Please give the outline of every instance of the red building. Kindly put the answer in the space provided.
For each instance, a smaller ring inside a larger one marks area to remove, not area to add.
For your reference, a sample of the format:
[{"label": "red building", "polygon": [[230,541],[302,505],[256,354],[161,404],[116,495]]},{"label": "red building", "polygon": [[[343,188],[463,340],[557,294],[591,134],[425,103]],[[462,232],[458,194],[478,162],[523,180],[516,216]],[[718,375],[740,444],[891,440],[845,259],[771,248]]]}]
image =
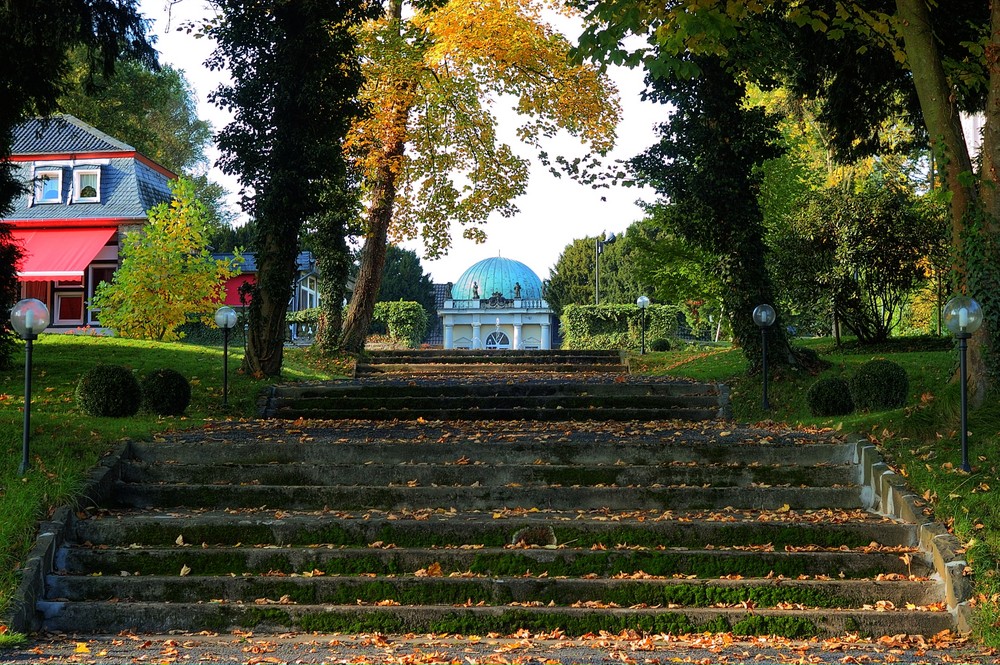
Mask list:
[{"label": "red building", "polygon": [[13,212],[1,221],[9,226],[24,255],[17,269],[23,298],[38,298],[50,308],[52,329],[68,329],[86,325],[99,325],[98,313],[88,305],[99,282],[110,281],[119,264],[119,239],[125,230],[145,224],[149,208],[172,198],[168,183],[177,175],[137,152],[135,148],[115,139],[72,116],[64,115],[45,120],[34,119],[16,128],[11,159],[29,191],[17,200]]}]

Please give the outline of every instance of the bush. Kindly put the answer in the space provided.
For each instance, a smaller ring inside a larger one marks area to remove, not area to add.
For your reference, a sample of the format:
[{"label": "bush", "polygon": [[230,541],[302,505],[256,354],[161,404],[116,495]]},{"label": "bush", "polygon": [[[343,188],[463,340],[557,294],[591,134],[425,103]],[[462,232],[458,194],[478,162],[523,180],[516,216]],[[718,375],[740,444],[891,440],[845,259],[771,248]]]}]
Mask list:
[{"label": "bush", "polygon": [[84,374],[77,386],[75,393],[77,402],[85,413],[92,416],[109,417],[122,417],[135,415],[139,410],[142,399],[141,389],[138,381],[130,370],[120,365],[97,365]]},{"label": "bush", "polygon": [[850,414],[854,409],[854,403],[851,397],[847,380],[839,377],[830,377],[820,379],[811,386],[807,393],[807,404],[813,416],[836,416]]},{"label": "bush", "polygon": [[181,415],[189,404],[191,399],[191,386],[187,379],[177,371],[170,369],[157,369],[145,376],[141,383],[142,405],[146,410],[159,415]]},{"label": "bush", "polygon": [[850,394],[857,409],[877,411],[901,407],[905,404],[909,389],[909,381],[905,369],[898,364],[887,360],[873,360],[861,365],[849,381]]},{"label": "bush", "polygon": [[654,352],[663,352],[668,351],[672,348],[669,340],[664,338],[655,338],[650,344],[650,350]]}]

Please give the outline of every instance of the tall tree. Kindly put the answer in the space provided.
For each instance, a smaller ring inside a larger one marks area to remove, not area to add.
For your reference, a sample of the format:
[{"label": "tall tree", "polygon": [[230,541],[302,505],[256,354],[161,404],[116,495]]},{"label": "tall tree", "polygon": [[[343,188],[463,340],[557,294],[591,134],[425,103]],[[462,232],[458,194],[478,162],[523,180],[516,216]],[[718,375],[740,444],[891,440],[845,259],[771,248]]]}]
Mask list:
[{"label": "tall tree", "polygon": [[377,14],[377,8],[364,0],[347,0],[335,3],[322,0],[267,0],[260,2],[218,0],[219,21],[208,28],[218,47],[208,62],[211,69],[228,69],[233,83],[219,87],[211,100],[234,113],[235,119],[218,135],[221,168],[240,179],[242,204],[253,219],[258,276],[249,310],[249,327],[244,369],[254,376],[271,376],[280,374],[285,334],[285,311],[291,295],[300,230],[306,221],[321,214],[324,193],[347,185],[341,144],[353,118],[362,110],[357,99],[362,77],[355,58],[356,38],[352,28]]},{"label": "tall tree", "polygon": [[[14,127],[33,115],[48,115],[54,111],[69,64],[68,53],[73,48],[81,45],[106,74],[111,72],[121,57],[136,58],[151,65],[155,64],[155,54],[147,39],[145,23],[138,13],[137,0],[19,0],[0,3],[0,60],[4,65],[0,78],[0,170],[0,218],[10,213],[14,200],[25,191],[14,173],[11,157]],[[19,253],[5,225],[0,225],[0,311],[7,311],[17,297],[15,267]],[[6,317],[0,317],[0,367],[10,362],[14,338]]]},{"label": "tall tree", "polygon": [[[873,137],[888,107],[897,106],[895,95],[902,80],[916,93],[923,121],[951,198],[952,238],[959,289],[975,295],[983,305],[986,323],[972,341],[972,384],[980,400],[990,383],[990,373],[1000,371],[1000,353],[984,354],[985,349],[1000,348],[1000,299],[994,286],[1000,279],[1000,158],[1000,67],[995,67],[994,55],[1000,47],[1000,3],[959,0],[943,3],[926,0],[876,0],[870,3],[847,3],[830,0],[734,0],[727,2],[691,0],[644,4],[629,0],[578,0],[591,10],[589,27],[581,39],[582,52],[635,66],[644,62],[653,76],[695,76],[699,68],[685,54],[714,55],[754,78],[767,78],[800,66],[803,61],[826,63],[816,71],[839,72],[840,88],[825,90],[826,119],[846,136]],[[976,177],[959,118],[962,110],[982,110],[985,114],[981,169]],[[759,41],[774,25],[798,29],[800,51]],[[865,67],[860,58],[875,49],[910,70],[901,78],[898,67]],[[622,47],[630,33],[649,39],[648,46],[630,51]],[[806,75],[799,80],[822,81],[824,86],[836,77]],[[844,38],[859,42],[853,50],[835,47]],[[987,367],[984,356],[996,359],[993,367]],[[849,116],[858,119],[853,123],[837,122]],[[850,130],[851,125],[863,128],[861,135]],[[817,37],[824,33],[832,43]]]},{"label": "tall tree", "polygon": [[72,50],[70,68],[66,78],[65,89],[58,99],[59,108],[132,145],[141,153],[177,173],[192,174],[206,165],[205,152],[212,138],[212,129],[209,123],[198,118],[194,93],[182,72],[169,66],[152,68],[135,61],[123,62],[110,77],[96,69],[82,48]]},{"label": "tall tree", "polygon": [[366,187],[367,207],[359,273],[341,341],[347,350],[362,350],[376,301],[389,239],[423,238],[427,256],[438,256],[449,249],[452,223],[464,228],[464,237],[483,240],[483,225],[494,211],[508,217],[517,211],[512,201],[525,190],[528,173],[527,162],[497,138],[496,121],[488,106],[504,94],[515,99],[515,109],[524,121],[517,137],[538,149],[541,141],[562,129],[582,139],[595,154],[610,149],[618,119],[616,96],[610,83],[594,67],[571,64],[567,58],[569,43],[540,19],[541,0],[452,0],[414,3],[411,18],[403,19],[403,0],[390,0],[386,16],[365,26],[361,37],[367,81],[361,95],[373,112],[353,126],[347,145]]},{"label": "tall tree", "polygon": [[182,72],[169,66],[154,68],[137,61],[124,61],[110,77],[94,67],[83,48],[76,48],[71,52],[70,65],[63,91],[58,100],[60,110],[78,117],[112,136],[132,145],[141,153],[178,174],[186,175],[195,185],[197,198],[204,204],[206,219],[212,234],[224,234],[235,217],[225,200],[228,193],[220,184],[208,180],[206,151],[212,139],[212,125],[198,117],[196,99],[189,83]]},{"label": "tall tree", "polygon": [[[745,107],[746,88],[715,57],[700,57],[693,63],[701,73],[696,78],[652,79],[650,94],[658,101],[675,106],[669,121],[660,126],[661,141],[631,162],[638,176],[670,201],[670,227],[693,246],[719,258],[718,270],[724,286],[723,299],[724,315],[729,319],[733,335],[751,364],[759,364],[761,337],[750,315],[758,304],[774,302],[775,294],[766,266],[763,217],[758,201],[760,177],[758,166],[781,154],[775,120],[759,107]],[[781,362],[793,361],[780,320],[767,330],[769,341]]]},{"label": "tall tree", "polygon": [[550,272],[545,288],[545,298],[557,316],[561,316],[563,310],[566,306],[574,304],[580,305],[593,304],[595,299],[595,282],[594,259],[596,237],[586,237],[574,240],[564,248]]},{"label": "tall tree", "polygon": [[421,303],[430,316],[435,310],[434,288],[429,274],[425,273],[419,257],[415,251],[402,248],[391,243],[387,248],[387,254],[378,297],[379,302],[410,301]]}]

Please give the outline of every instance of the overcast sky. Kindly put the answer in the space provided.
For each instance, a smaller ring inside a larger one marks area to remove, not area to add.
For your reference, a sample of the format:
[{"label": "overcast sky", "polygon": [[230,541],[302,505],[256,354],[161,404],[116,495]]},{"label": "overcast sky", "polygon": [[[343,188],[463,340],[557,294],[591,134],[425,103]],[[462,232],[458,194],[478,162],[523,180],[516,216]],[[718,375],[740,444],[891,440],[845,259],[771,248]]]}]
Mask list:
[{"label": "overcast sky", "polygon": [[[422,260],[435,282],[456,281],[465,268],[481,259],[498,255],[523,261],[544,280],[566,245],[576,238],[599,234],[603,231],[619,233],[643,215],[635,202],[640,199],[652,200],[651,192],[627,188],[595,190],[565,178],[556,179],[542,166],[534,165],[526,195],[516,201],[521,213],[507,220],[496,215],[486,227],[488,239],[485,244],[477,245],[460,237],[460,231],[456,232],[454,246],[449,255],[436,261]],[[142,0],[141,7],[146,17],[152,19],[161,61],[184,71],[199,99],[199,115],[220,130],[230,118],[207,101],[207,96],[226,74],[211,72],[203,65],[213,48],[212,42],[175,31],[178,24],[207,14],[207,5],[201,0],[183,0],[172,7],[171,30],[167,30],[166,0]],[[626,159],[640,152],[654,141],[652,126],[666,118],[663,106],[641,102],[639,96],[643,88],[642,72],[617,69],[610,74],[620,90],[624,118],[618,130],[618,145],[610,158]],[[568,138],[563,144],[557,141],[547,148],[552,155],[576,149],[577,142]],[[212,177],[233,191],[237,190],[235,180],[214,169]],[[407,245],[422,254],[419,244]]]}]

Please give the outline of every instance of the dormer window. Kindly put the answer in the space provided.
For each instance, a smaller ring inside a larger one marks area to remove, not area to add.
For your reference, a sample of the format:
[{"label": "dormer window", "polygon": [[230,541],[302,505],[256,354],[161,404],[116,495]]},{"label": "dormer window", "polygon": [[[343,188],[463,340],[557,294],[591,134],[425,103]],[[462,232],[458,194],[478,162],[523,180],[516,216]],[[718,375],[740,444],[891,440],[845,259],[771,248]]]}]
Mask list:
[{"label": "dormer window", "polygon": [[53,169],[51,170],[40,170],[35,172],[35,203],[60,203],[62,195],[62,169]]},{"label": "dormer window", "polygon": [[79,169],[74,171],[74,182],[75,202],[100,202],[100,170],[96,168],[90,169]]}]

